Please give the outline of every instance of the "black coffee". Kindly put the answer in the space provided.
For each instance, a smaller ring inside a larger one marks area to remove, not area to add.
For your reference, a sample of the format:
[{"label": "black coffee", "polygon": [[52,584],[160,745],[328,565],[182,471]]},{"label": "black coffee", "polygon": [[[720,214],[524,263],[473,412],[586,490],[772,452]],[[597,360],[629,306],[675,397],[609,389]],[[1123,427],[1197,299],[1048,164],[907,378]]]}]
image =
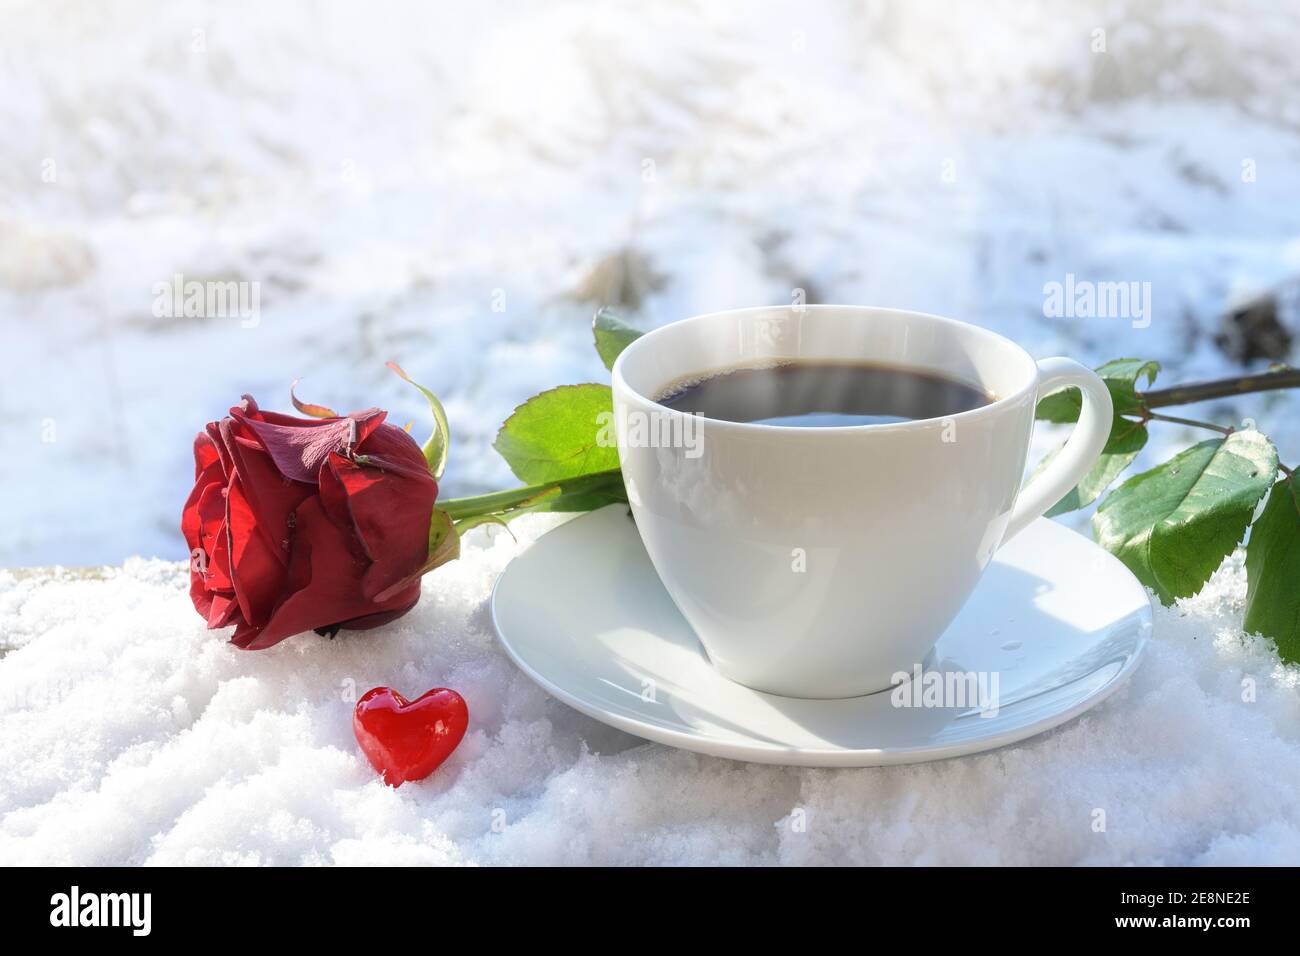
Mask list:
[{"label": "black coffee", "polygon": [[791,426],[819,427],[875,424],[941,418],[988,404],[994,399],[980,388],[927,371],[902,367],[861,363],[793,362],[776,366],[728,370],[670,389],[658,402],[674,409],[728,421]]}]

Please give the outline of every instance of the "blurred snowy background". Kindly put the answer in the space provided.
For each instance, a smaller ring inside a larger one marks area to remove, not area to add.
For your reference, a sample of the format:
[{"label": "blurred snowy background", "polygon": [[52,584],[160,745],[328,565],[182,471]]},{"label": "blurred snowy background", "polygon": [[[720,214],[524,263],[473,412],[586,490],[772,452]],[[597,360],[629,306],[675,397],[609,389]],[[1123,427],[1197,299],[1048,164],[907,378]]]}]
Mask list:
[{"label": "blurred snowy background", "polygon": [[[1038,356],[1066,353],[1092,363],[1133,355],[1164,362],[1163,384],[1260,369],[1290,356],[1297,323],[1288,302],[1300,272],[1300,7],[1259,2],[863,3],[381,3],[42,2],[0,4],[0,446],[0,566],[118,562],[130,554],[183,558],[177,518],[192,478],[191,437],[248,391],[265,407],[285,409],[294,377],[304,398],[345,410],[376,404],[425,431],[423,402],[382,366],[392,358],[443,396],[455,430],[446,494],[486,490],[511,478],[489,446],[498,424],[520,400],[556,383],[606,379],[590,345],[589,317],[601,303],[648,327],[707,310],[792,300],[889,305],[949,314],[1012,335]],[[1151,319],[1044,317],[1044,283],[1077,280],[1151,282]],[[156,316],[155,288],[174,278],[256,283],[259,319]],[[1284,463],[1300,461],[1300,402],[1272,394],[1196,410],[1230,425],[1249,414],[1278,442]],[[1157,426],[1141,464],[1152,464],[1195,435]]]}]

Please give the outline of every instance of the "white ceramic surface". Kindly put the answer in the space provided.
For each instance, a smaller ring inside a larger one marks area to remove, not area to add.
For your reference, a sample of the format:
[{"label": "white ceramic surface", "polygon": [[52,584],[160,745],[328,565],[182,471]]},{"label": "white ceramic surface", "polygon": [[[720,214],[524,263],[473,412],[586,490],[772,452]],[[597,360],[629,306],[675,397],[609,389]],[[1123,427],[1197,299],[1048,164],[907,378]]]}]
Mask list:
[{"label": "white ceramic surface", "polygon": [[575,519],[546,535],[511,562],[498,581],[492,597],[492,618],[503,648],[523,671],[552,695],[594,718],[644,738],[713,755],[756,762],[816,766],[867,766],[925,761],[967,754],[1013,743],[1063,723],[1107,698],[1135,669],[1152,625],[1147,594],[1123,565],[1089,540],[1042,518],[1000,551],[968,603],[940,639],[926,667],[944,673],[998,673],[997,713],[982,717],[978,707],[911,708],[893,706],[891,691],[851,699],[815,700],[766,695],[728,680],[710,665],[700,645],[659,582],[625,507],[612,506]]},{"label": "white ceramic surface", "polygon": [[[1068,492],[1095,460],[1108,436],[1112,415],[1109,392],[1092,372],[1068,358],[1035,361],[1016,344],[983,328],[920,313],[874,308],[811,305],[745,309],[700,316],[659,328],[629,344],[612,371],[619,454],[631,506],[651,560],[669,593],[723,674],[750,687],[787,696],[826,698],[855,696],[888,687],[891,675],[921,661],[962,606],[999,547]],[[675,382],[713,370],[790,360],[869,361],[937,371],[985,388],[995,402],[941,419],[865,426],[805,428],[694,419],[696,442],[665,445],[661,437],[682,434],[685,414],[652,401]],[[1064,450],[1022,494],[1020,489],[1038,396],[1068,386],[1078,386],[1084,397],[1082,415]]]}]

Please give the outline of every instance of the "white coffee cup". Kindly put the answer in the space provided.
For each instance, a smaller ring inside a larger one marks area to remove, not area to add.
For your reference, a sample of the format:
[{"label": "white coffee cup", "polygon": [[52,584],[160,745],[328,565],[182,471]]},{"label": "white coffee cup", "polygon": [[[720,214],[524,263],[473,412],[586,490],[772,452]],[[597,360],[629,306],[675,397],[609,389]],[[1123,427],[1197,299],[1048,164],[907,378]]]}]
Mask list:
[{"label": "white coffee cup", "polygon": [[[834,699],[881,691],[922,661],[968,598],[997,549],[1066,494],[1095,462],[1109,436],[1113,408],[1108,389],[1094,373],[1069,358],[1034,359],[1020,346],[983,328],[927,314],[869,307],[810,305],[740,309],[692,317],[652,331],[628,345],[612,368],[618,455],[639,534],[663,584],[721,674],[755,689],[786,696]],[[766,365],[780,360],[865,361],[930,371],[983,388],[995,401],[942,419],[841,427],[793,427],[723,421],[688,415],[654,401],[681,380],[729,368]],[[1071,385],[1083,395],[1082,413],[1065,447],[1038,477],[1021,489],[1037,399]]]}]

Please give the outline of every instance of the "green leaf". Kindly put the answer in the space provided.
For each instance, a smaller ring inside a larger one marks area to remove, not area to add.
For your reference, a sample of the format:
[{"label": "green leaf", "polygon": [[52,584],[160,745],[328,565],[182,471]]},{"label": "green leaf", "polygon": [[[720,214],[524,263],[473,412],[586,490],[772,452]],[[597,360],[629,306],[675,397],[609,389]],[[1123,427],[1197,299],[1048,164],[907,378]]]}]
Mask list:
[{"label": "green leaf", "polygon": [[1138,380],[1144,378],[1146,387],[1153,384],[1160,367],[1158,362],[1139,359],[1116,359],[1108,362],[1097,368],[1097,373],[1103,380],[1110,391],[1116,414],[1132,414],[1141,410],[1142,404],[1137,392]]},{"label": "green leaf", "polygon": [[1258,632],[1274,640],[1283,660],[1300,663],[1300,507],[1293,478],[1289,477],[1273,486],[1264,510],[1252,528],[1245,561],[1248,581],[1244,629],[1251,632]]},{"label": "green leaf", "polygon": [[1276,449],[1266,437],[1255,431],[1243,431],[1195,445],[1157,467],[1132,477],[1108,496],[1092,518],[1097,541],[1123,561],[1145,585],[1153,589],[1164,603],[1196,593],[1243,537],[1256,505],[1274,481],[1278,462]]},{"label": "green leaf", "polygon": [[[1138,359],[1115,359],[1100,366],[1095,370],[1109,388],[1113,402],[1115,415],[1134,414],[1141,410],[1141,400],[1137,393],[1138,379],[1145,377],[1147,386],[1153,383],[1160,367],[1157,362]],[[1081,408],[1081,394],[1078,388],[1071,387],[1045,396],[1037,406],[1036,415],[1037,419],[1060,423],[1070,423],[1077,421]]]},{"label": "green leaf", "polygon": [[434,419],[434,429],[422,449],[430,470],[436,480],[441,479],[447,462],[450,439],[449,424],[443,405],[433,392],[413,381],[397,363],[390,361],[385,364],[404,380],[419,390],[427,400]]},{"label": "green leaf", "polygon": [[445,511],[436,508],[432,511],[428,540],[428,553],[427,562],[429,570],[445,562],[459,557],[459,540],[452,521]]},{"label": "green leaf", "polygon": [[517,408],[499,430],[494,446],[520,480],[528,484],[548,483],[575,476],[618,468],[619,461],[612,430],[613,413],[611,388],[598,384],[560,386],[538,394]]},{"label": "green leaf", "polygon": [[645,333],[635,328],[606,308],[600,308],[593,318],[593,335],[596,349],[606,368],[611,370],[618,356],[630,343]]},{"label": "green leaf", "polygon": [[507,524],[507,517],[495,514],[483,514],[465,518],[455,522],[455,529],[458,535],[462,536],[468,531],[480,525],[491,524],[499,526],[505,529],[517,543],[517,539]]},{"label": "green leaf", "polygon": [[[1088,506],[1100,496],[1133,461],[1148,441],[1148,431],[1142,423],[1117,417],[1113,422],[1110,437],[1099,458],[1075,487],[1045,514],[1050,518]],[[1040,462],[1035,474],[1044,469],[1065,444],[1062,444]]]}]

